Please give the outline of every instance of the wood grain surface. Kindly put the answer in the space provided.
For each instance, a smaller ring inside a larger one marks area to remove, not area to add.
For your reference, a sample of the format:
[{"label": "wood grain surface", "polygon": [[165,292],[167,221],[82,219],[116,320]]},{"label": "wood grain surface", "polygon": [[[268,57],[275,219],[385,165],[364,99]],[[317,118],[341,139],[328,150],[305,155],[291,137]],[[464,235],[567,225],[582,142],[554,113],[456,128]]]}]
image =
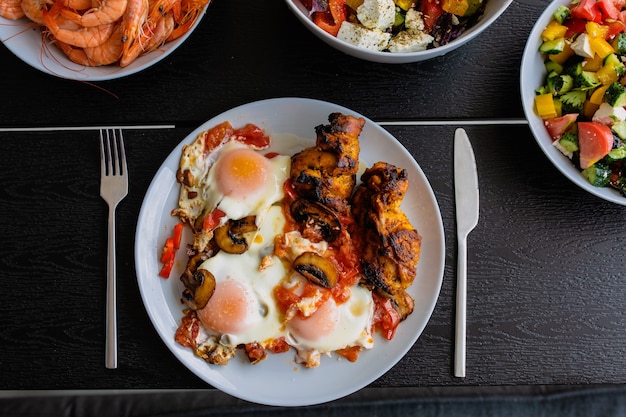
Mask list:
[{"label": "wood grain surface", "polygon": [[[200,27],[181,48],[153,68],[121,80],[97,83],[112,94],[88,84],[60,79],[32,69],[0,46],[3,99],[0,128],[117,124],[175,124],[176,129],[128,130],[125,134],[131,184],[127,198],[118,206],[118,274],[119,370],[104,369],[104,338],[107,206],[99,196],[99,154],[95,131],[29,132],[0,132],[0,237],[4,242],[0,263],[0,389],[88,389],[207,388],[206,384],[181,365],[163,344],[149,320],[141,300],[134,267],[135,226],[146,189],[163,160],[185,136],[203,122],[231,107],[269,97],[302,96],[338,103],[378,121],[459,120],[447,126],[385,126],[409,150],[426,173],[440,205],[446,236],[446,266],[440,297],[427,328],[408,354],[371,387],[458,387],[613,384],[626,384],[626,341],[624,248],[626,241],[626,212],[623,207],[590,196],[564,178],[540,151],[527,126],[494,124],[478,126],[463,121],[524,119],[519,96],[519,66],[526,37],[547,1],[516,0],[497,22],[472,43],[439,59],[416,64],[386,65],[361,61],[333,50],[304,29],[281,1],[214,0]],[[469,237],[467,378],[452,377],[456,254],[452,153],[454,128],[466,127],[476,153],[481,199],[479,224]]]}]

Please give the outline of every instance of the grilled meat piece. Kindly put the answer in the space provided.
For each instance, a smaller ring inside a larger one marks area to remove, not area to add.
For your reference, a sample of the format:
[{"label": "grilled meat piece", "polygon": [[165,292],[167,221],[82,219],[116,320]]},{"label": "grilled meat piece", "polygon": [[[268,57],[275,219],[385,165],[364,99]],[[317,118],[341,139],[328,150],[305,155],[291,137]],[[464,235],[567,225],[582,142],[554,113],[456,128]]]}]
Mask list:
[{"label": "grilled meat piece", "polygon": [[365,123],[364,118],[357,118],[339,113],[331,113],[329,117],[329,124],[316,126],[316,146],[305,149],[292,157],[290,174],[295,190],[304,198],[319,202],[340,213],[347,213],[349,209],[349,200],[356,182],[356,176],[360,147],[358,138]]},{"label": "grilled meat piece", "polygon": [[410,223],[400,206],[408,187],[408,178],[405,170],[383,162],[379,162],[366,170],[362,176],[362,183],[357,188],[352,200],[352,213],[357,224],[361,226],[363,251],[361,262],[364,270],[365,284],[373,287],[379,294],[392,300],[404,320],[413,310],[413,300],[405,291],[412,283],[416,274],[416,267],[419,261],[421,244],[421,236]]}]

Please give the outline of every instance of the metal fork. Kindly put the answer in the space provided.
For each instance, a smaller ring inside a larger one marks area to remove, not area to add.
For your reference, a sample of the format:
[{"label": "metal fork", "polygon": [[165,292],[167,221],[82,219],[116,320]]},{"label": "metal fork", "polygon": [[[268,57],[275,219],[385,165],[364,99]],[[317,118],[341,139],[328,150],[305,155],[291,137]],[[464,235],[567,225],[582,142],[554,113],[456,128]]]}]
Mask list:
[{"label": "metal fork", "polygon": [[106,338],[105,359],[106,367],[110,369],[117,369],[117,329],[116,306],[116,285],[115,214],[118,203],[128,194],[128,173],[122,132],[119,128],[118,133],[113,129],[100,130],[101,181],[100,195],[109,205],[108,230],[107,280],[106,321]]}]

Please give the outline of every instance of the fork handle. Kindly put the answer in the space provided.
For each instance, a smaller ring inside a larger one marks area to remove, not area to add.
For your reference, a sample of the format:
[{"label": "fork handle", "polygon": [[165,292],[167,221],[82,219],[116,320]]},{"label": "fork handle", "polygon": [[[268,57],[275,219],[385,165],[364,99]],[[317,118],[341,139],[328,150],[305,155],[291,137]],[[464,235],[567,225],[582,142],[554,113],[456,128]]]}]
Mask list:
[{"label": "fork handle", "polygon": [[108,234],[108,255],[106,301],[106,344],[105,348],[106,368],[113,369],[117,368],[117,335],[116,302],[116,262],[115,239],[115,207],[109,207]]}]

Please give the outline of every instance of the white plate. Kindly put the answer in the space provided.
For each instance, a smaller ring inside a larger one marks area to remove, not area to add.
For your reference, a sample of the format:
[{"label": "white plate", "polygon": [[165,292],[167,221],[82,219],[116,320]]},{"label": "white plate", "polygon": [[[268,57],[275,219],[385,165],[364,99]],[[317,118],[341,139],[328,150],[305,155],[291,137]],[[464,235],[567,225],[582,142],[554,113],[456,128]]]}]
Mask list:
[{"label": "white plate", "polygon": [[485,12],[478,22],[453,41],[443,46],[418,52],[400,53],[379,52],[356,46],[336,38],[323,30],[313,22],[308,11],[299,0],[285,0],[288,7],[303,24],[320,39],[329,45],[347,54],[364,60],[381,63],[398,64],[418,62],[435,58],[443,55],[464,45],[476,37],[496,21],[512,2],[514,0],[489,0],[485,7]]},{"label": "white plate", "polygon": [[542,120],[534,111],[535,90],[543,85],[547,74],[542,56],[539,52],[539,47],[541,43],[541,33],[552,19],[552,15],[559,5],[569,5],[572,0],[556,0],[549,4],[535,24],[529,36],[522,58],[520,73],[520,85],[523,108],[531,130],[539,146],[544,153],[560,172],[576,185],[590,193],[605,200],[622,205],[626,205],[626,197],[622,196],[617,190],[609,187],[595,187],[589,183],[567,157],[552,145],[552,141]]},{"label": "white plate", "polygon": [[[238,107],[213,118],[195,130],[174,149],[158,171],[147,192],[138,218],[135,253],[137,278],[145,307],[157,331],[169,349],[190,370],[212,386],[241,399],[268,405],[295,406],[316,404],[337,399],[357,391],[380,377],[399,361],[412,346],[424,329],[432,313],[442,284],[445,255],[444,231],[438,204],[426,177],[414,159],[394,137],[366,117],[365,127],[360,137],[361,147],[361,159],[370,165],[380,159],[408,169],[410,187],[402,206],[410,220],[423,237],[421,257],[416,278],[408,293],[415,299],[415,311],[400,326],[392,342],[377,337],[373,350],[362,352],[356,363],[322,355],[321,365],[313,369],[306,369],[294,363],[294,351],[280,354],[269,354],[267,359],[256,365],[249,364],[242,354],[225,366],[210,365],[194,355],[191,349],[183,347],[174,341],[174,335],[182,316],[181,293],[183,288],[178,277],[187,261],[181,249],[171,278],[166,280],[157,275],[160,267],[159,258],[162,246],[178,219],[169,215],[177,203],[179,188],[175,178],[183,144],[192,143],[198,133],[227,120],[236,128],[250,122],[258,125],[274,138],[291,134],[311,139],[309,147],[315,140],[314,126],[328,123],[328,114],[336,112],[364,117],[351,110],[331,103],[301,98],[282,98],[260,101]],[[280,141],[275,139],[271,150],[280,150]]]},{"label": "white plate", "polygon": [[139,57],[129,65],[123,68],[116,64],[112,65],[96,67],[87,67],[71,62],[60,49],[50,43],[49,38],[42,42],[42,32],[33,22],[26,18],[14,21],[0,17],[0,39],[5,46],[24,62],[37,69],[46,73],[63,78],[82,81],[99,81],[116,79],[139,72],[157,63],[169,55],[188,38],[200,22],[206,11],[206,6],[203,14],[197,19],[193,26],[186,34],[175,40],[168,43],[154,51]]}]

